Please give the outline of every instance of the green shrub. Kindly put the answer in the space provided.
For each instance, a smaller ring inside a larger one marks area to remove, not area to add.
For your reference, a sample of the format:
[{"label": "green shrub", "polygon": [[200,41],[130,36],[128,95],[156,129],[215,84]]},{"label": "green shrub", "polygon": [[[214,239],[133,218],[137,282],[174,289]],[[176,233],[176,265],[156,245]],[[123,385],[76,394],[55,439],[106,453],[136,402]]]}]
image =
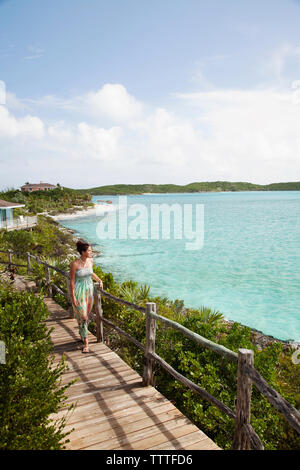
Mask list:
[{"label": "green shrub", "polygon": [[0,393],[1,397],[0,408],[1,421],[0,434],[0,448],[10,450],[62,449],[67,441],[66,438],[69,433],[64,433],[65,418],[52,422],[49,417],[52,413],[56,413],[63,407],[63,403],[66,397],[65,392],[72,382],[66,385],[61,386],[61,378],[66,366],[63,360],[55,367],[50,338],[50,330],[48,330],[44,321],[49,315],[41,297],[37,297],[32,293],[24,291],[20,293],[12,290],[9,286],[1,286],[0,291],[0,339],[6,344],[6,364],[0,364]]}]

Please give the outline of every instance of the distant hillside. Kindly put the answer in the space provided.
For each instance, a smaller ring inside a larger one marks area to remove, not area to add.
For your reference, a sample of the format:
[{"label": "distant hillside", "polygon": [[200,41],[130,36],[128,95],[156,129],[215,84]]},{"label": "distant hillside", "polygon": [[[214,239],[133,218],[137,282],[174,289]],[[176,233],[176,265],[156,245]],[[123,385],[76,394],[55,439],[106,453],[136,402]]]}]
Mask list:
[{"label": "distant hillside", "polygon": [[296,190],[300,191],[300,182],[274,183],[266,185],[261,185],[244,182],[237,182],[218,181],[214,182],[196,182],[185,185],[163,184],[143,184],[139,185],[123,184],[109,185],[86,189],[79,189],[78,192],[85,193],[89,193],[93,195],[123,195],[149,193],[187,193],[202,192],[245,191],[296,191]]}]

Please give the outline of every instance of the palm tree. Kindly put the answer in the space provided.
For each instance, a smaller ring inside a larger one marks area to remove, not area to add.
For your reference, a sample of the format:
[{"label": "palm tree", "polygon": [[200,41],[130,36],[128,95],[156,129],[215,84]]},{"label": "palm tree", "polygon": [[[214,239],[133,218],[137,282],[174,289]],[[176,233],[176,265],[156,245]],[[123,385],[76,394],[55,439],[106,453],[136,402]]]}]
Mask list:
[{"label": "palm tree", "polygon": [[215,324],[224,319],[224,317],[222,313],[217,310],[212,310],[211,308],[202,306],[198,309],[193,310],[190,312],[196,313],[198,318],[201,322],[211,324]]},{"label": "palm tree", "polygon": [[138,287],[134,285],[127,285],[119,287],[119,293],[120,297],[129,302],[137,305],[140,306],[144,305],[149,299],[150,290],[150,286],[148,286],[145,284],[143,285]]}]

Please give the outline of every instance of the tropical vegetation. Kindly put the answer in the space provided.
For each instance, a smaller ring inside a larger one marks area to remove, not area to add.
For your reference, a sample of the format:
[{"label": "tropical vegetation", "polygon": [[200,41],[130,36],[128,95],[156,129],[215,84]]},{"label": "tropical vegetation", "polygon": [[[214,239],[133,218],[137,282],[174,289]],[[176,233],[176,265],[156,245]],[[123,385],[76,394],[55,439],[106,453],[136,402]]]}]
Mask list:
[{"label": "tropical vegetation", "polygon": [[[58,412],[65,405],[66,391],[72,382],[61,386],[61,378],[67,367],[63,358],[58,364],[54,364],[53,348],[50,338],[51,329],[47,330],[45,320],[49,315],[41,296],[26,291],[18,292],[2,279],[0,286],[0,339],[5,345],[5,362],[0,364],[0,414],[1,418],[0,435],[0,450],[57,450],[64,449],[69,433],[64,431],[66,416],[57,420],[51,419],[51,415]],[[66,408],[71,411],[72,406]]]}]

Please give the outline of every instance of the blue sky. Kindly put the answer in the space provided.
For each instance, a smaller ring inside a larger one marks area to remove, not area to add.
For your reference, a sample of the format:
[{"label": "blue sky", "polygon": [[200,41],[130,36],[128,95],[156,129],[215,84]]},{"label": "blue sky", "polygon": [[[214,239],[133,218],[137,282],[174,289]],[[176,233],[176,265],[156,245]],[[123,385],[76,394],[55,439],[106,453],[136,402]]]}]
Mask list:
[{"label": "blue sky", "polygon": [[299,180],[300,58],[300,2],[293,0],[228,1],[174,0],[54,0],[50,2],[37,0],[0,0],[0,78],[6,85],[6,101],[0,107],[0,187],[19,186],[26,180],[52,182],[74,187],[85,187],[121,183],[169,183],[184,184],[194,181],[228,180],[261,183]]}]

